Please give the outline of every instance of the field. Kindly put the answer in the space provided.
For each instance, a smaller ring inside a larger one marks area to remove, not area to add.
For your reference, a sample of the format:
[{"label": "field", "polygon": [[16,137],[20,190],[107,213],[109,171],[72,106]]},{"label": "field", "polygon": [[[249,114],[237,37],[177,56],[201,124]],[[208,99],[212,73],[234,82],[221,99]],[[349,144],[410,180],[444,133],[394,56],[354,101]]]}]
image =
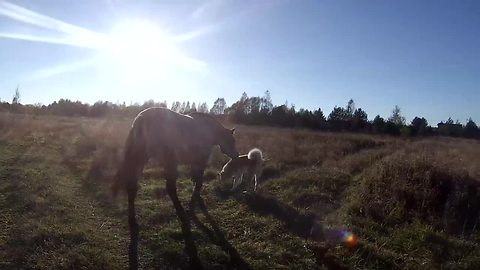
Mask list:
[{"label": "field", "polygon": [[[475,140],[444,138],[407,139],[358,134],[313,132],[302,130],[236,126],[237,147],[243,154],[253,147],[262,149],[267,159],[266,168],[256,193],[230,192],[231,183],[221,183],[215,174],[227,160],[214,148],[201,195],[206,207],[198,210],[192,223],[192,230],[202,263],[206,269],[232,269],[240,262],[253,269],[474,269],[480,264],[480,142]],[[127,248],[129,240],[125,197],[111,198],[109,184],[117,167],[131,119],[103,119],[43,117],[1,114],[0,122],[0,269],[126,269],[128,265]],[[180,225],[171,202],[166,194],[162,171],[149,164],[144,172],[137,205],[140,228],[140,267],[144,269],[182,269],[188,267]],[[180,198],[186,208],[193,186],[186,168],[181,168],[177,186]],[[342,230],[354,233],[359,243],[346,243],[341,236]]]}]

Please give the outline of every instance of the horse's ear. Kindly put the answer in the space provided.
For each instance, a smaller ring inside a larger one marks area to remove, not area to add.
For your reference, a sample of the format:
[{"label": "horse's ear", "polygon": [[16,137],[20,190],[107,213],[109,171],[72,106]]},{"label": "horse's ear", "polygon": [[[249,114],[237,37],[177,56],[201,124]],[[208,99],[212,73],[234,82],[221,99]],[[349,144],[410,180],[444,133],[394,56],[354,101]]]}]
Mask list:
[{"label": "horse's ear", "polygon": [[235,132],[235,128],[233,128],[230,130],[233,135]]}]

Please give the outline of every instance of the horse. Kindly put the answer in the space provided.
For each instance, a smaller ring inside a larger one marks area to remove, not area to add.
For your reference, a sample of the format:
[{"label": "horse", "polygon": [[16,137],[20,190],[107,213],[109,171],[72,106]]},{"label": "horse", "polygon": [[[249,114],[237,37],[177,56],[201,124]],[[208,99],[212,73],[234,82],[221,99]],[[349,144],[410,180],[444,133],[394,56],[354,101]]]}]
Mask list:
[{"label": "horse", "polygon": [[153,107],[141,111],[135,118],[132,125],[125,143],[123,160],[115,176],[113,187],[113,193],[115,197],[120,189],[126,189],[128,200],[128,218],[130,235],[129,252],[129,269],[138,269],[138,227],[135,210],[135,201],[138,189],[138,182],[146,163],[151,159],[155,160],[158,165],[164,168],[166,183],[166,190],[176,210],[177,215],[181,222],[185,241],[186,251],[190,258],[190,267],[195,268],[201,268],[191,233],[189,220],[178,198],[176,189],[177,165],[189,165],[192,179],[195,184],[190,203],[190,211],[193,211],[195,199],[198,199],[203,182],[204,171],[207,165],[211,150],[214,146],[218,145],[222,153],[233,159],[238,158],[239,154],[235,146],[234,129],[228,129],[210,115],[201,113],[180,114],[165,108]]}]

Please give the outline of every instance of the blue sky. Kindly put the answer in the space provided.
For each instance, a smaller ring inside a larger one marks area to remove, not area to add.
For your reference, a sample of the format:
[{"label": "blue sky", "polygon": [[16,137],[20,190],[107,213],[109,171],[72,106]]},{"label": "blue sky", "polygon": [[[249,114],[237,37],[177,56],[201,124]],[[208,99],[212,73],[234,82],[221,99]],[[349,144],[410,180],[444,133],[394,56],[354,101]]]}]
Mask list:
[{"label": "blue sky", "polygon": [[78,1],[0,1],[0,99],[10,101],[15,88],[19,85],[23,103],[49,103],[62,97],[92,103],[98,100],[141,102],[150,99],[161,101],[187,100],[212,104],[217,97],[224,97],[229,105],[237,100],[244,90],[250,96],[261,96],[268,88],[276,105],[287,101],[299,108],[315,109],[320,107],[327,116],[335,105],[344,107],[350,98],[373,119],[376,113],[388,118],[394,105],[399,105],[408,122],[415,116],[423,116],[433,125],[449,117],[464,122],[469,117],[480,122],[480,41],[480,1],[287,1],[283,0],[269,1],[118,1],[112,0]]}]

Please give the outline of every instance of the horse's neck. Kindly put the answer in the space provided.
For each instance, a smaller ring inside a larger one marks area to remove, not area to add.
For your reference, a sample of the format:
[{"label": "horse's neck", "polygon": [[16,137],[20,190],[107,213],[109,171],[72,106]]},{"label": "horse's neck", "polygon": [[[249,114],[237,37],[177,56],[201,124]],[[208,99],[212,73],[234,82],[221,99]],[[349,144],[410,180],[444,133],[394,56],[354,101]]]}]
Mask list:
[{"label": "horse's neck", "polygon": [[206,119],[202,117],[203,118],[193,119],[194,124],[192,126],[193,130],[192,131],[192,135],[196,134],[202,138],[203,139],[211,143],[211,145],[218,145],[219,141],[218,140],[220,137],[221,128],[222,128],[219,124],[212,121],[212,119]]}]

